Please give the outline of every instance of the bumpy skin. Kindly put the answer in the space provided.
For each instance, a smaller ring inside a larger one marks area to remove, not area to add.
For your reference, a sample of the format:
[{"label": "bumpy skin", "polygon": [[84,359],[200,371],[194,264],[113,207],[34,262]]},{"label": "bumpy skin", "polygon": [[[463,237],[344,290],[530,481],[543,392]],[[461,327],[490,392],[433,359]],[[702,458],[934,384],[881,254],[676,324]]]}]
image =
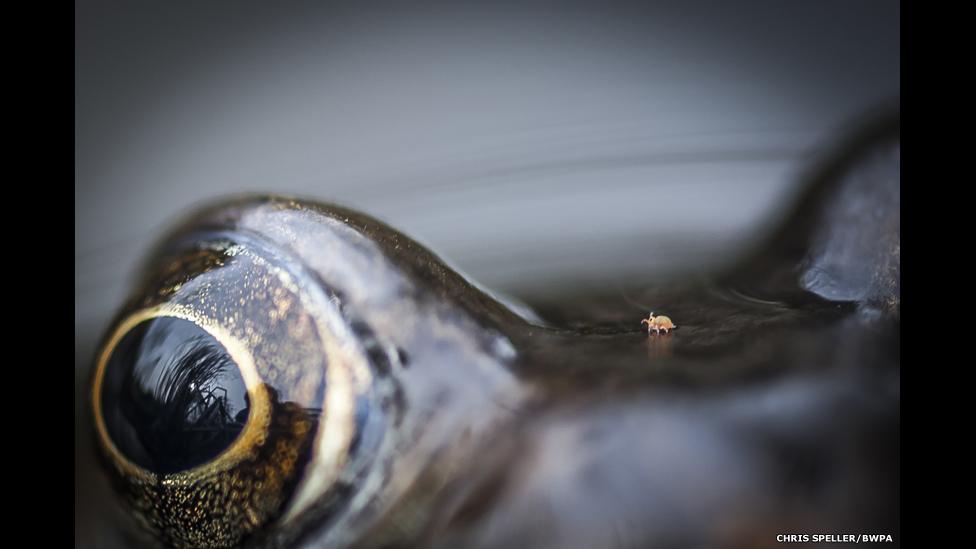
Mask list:
[{"label": "bumpy skin", "polygon": [[[257,445],[252,459],[271,468],[263,474],[282,483],[260,524],[210,538],[194,530],[190,505],[155,499],[109,459],[107,468],[131,508],[142,509],[147,528],[169,544],[215,546],[243,541],[258,547],[513,547],[774,546],[776,533],[830,531],[897,533],[898,484],[899,321],[897,212],[885,211],[886,235],[856,269],[879,273],[870,290],[841,300],[810,289],[803,274],[822,252],[822,234],[831,234],[830,201],[849,185],[868,157],[897,148],[897,124],[873,129],[812,177],[811,190],[758,254],[710,281],[645,283],[627,290],[636,301],[654,304],[680,320],[683,329],[666,338],[642,338],[631,309],[616,295],[590,295],[533,304],[550,326],[529,323],[461,277],[423,247],[373,218],[335,206],[277,197],[247,197],[211,206],[191,217],[162,243],[123,316],[148,304],[179,299],[194,278],[221,273],[221,266],[191,268],[197,244],[215,236],[253,251],[270,272],[287,271],[294,287],[269,274],[253,287],[246,302],[257,319],[281,304],[275,288],[319,296],[294,300],[294,323],[268,336],[263,357],[283,356],[270,364],[309,364],[269,384],[283,400],[305,409],[324,408],[313,427],[284,421],[297,445],[292,469]],[[368,404],[371,419],[347,424],[351,435],[340,459],[329,458],[325,442],[335,433],[322,427],[334,402],[318,381],[343,370],[350,394]],[[293,344],[301,315],[314,316],[330,332],[298,358]],[[897,162],[886,165],[886,184],[898,185]],[[317,373],[309,356],[322,352],[326,367]],[[859,247],[871,244],[852,232]]]}]

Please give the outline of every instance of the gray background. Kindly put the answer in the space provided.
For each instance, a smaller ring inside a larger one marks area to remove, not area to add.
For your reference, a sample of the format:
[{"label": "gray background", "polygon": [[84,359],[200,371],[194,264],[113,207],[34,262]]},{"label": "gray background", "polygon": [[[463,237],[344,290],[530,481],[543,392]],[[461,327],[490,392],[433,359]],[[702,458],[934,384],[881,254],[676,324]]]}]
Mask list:
[{"label": "gray background", "polygon": [[[422,241],[480,283],[518,295],[607,285],[624,278],[715,265],[744,247],[793,193],[802,172],[846,124],[899,94],[899,2],[868,1],[664,3],[639,7],[623,4],[393,4],[383,6],[222,2],[111,2],[87,0],[76,3],[76,157],[75,200],[76,384],[81,387],[96,339],[127,290],[135,266],[152,240],[175,218],[203,199],[246,191],[288,193],[345,203],[381,218]],[[78,546],[93,546],[97,494],[82,478],[75,492],[82,523]]]},{"label": "gray background", "polygon": [[361,8],[329,7],[249,8],[245,2],[81,3],[77,4],[76,103],[76,320],[80,331],[101,325],[123,296],[131,270],[152,238],[187,207],[209,197],[246,191],[291,193],[349,204],[384,219],[426,243],[480,282],[518,293],[550,288],[562,280],[597,278],[611,264],[621,275],[715,259],[753,233],[790,191],[814,149],[830,140],[831,132],[873,106],[897,96],[899,87],[899,3],[858,1],[835,2],[672,3],[646,7],[566,4],[533,7],[424,5]]}]

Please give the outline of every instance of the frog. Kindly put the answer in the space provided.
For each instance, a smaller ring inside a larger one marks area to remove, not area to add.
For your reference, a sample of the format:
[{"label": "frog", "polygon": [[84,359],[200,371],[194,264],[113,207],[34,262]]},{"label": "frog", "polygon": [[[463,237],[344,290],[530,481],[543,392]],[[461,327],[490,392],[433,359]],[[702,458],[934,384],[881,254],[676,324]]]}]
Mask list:
[{"label": "frog", "polygon": [[[668,317],[649,314],[646,335],[611,291],[527,299],[528,314],[462,275],[425,246],[395,228],[354,209],[301,197],[250,195],[222,199],[195,210],[160,239],[98,346],[90,379],[86,421],[100,468],[98,479],[113,495],[111,514],[125,545],[153,547],[523,547],[772,546],[779,535],[820,530],[897,532],[900,298],[898,119],[886,118],[851,137],[809,175],[804,189],[765,238],[727,270],[705,278],[639,282],[627,290],[635,300],[667,307]],[[871,204],[880,217],[863,219],[852,205]]]}]

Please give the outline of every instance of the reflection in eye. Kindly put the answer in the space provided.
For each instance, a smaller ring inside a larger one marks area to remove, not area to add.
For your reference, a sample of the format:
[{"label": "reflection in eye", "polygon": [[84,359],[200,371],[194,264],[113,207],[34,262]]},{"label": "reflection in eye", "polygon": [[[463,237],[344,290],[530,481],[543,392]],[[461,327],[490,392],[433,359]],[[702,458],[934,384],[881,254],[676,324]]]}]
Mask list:
[{"label": "reflection in eye", "polygon": [[182,319],[160,317],[140,324],[127,333],[117,345],[106,367],[102,405],[108,435],[121,453],[135,464],[155,473],[168,474],[186,470],[207,462],[229,447],[242,431],[248,417],[248,396],[240,371],[227,352],[214,338],[190,322]]},{"label": "reflection in eye", "polygon": [[114,346],[110,342],[96,375],[95,412],[101,443],[118,475],[115,486],[141,526],[166,544],[182,546],[221,547],[235,544],[278,516],[294,489],[309,455],[318,413],[291,402],[280,402],[278,392],[255,379],[253,359],[233,336],[211,327],[212,333],[188,319],[165,315],[164,309],[136,313],[116,331]]}]

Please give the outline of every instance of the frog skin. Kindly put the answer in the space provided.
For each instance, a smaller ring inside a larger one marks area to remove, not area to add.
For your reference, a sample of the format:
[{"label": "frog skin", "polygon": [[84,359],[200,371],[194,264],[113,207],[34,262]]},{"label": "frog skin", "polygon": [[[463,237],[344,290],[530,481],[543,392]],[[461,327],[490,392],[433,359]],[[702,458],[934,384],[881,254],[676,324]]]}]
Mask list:
[{"label": "frog skin", "polygon": [[[419,547],[773,547],[779,534],[853,532],[897,534],[900,373],[900,259],[898,121],[887,118],[844,143],[833,157],[808,174],[809,184],[766,239],[725,272],[693,277],[629,281],[626,296],[672,318],[680,330],[650,334],[639,323],[648,314],[625,303],[616,291],[531,301],[529,314],[473,284],[417,242],[370,216],[332,204],[279,196],[243,196],[208,205],[186,218],[151,253],[135,289],[110,326],[95,361],[91,422],[105,481],[118,493],[119,520],[129,545],[340,548]],[[251,412],[235,459],[226,451],[185,475],[147,471],[115,444],[104,402],[115,347],[137,323],[162,317],[183,319],[203,328],[250,365],[244,375]],[[259,407],[276,427],[251,427]]]}]

